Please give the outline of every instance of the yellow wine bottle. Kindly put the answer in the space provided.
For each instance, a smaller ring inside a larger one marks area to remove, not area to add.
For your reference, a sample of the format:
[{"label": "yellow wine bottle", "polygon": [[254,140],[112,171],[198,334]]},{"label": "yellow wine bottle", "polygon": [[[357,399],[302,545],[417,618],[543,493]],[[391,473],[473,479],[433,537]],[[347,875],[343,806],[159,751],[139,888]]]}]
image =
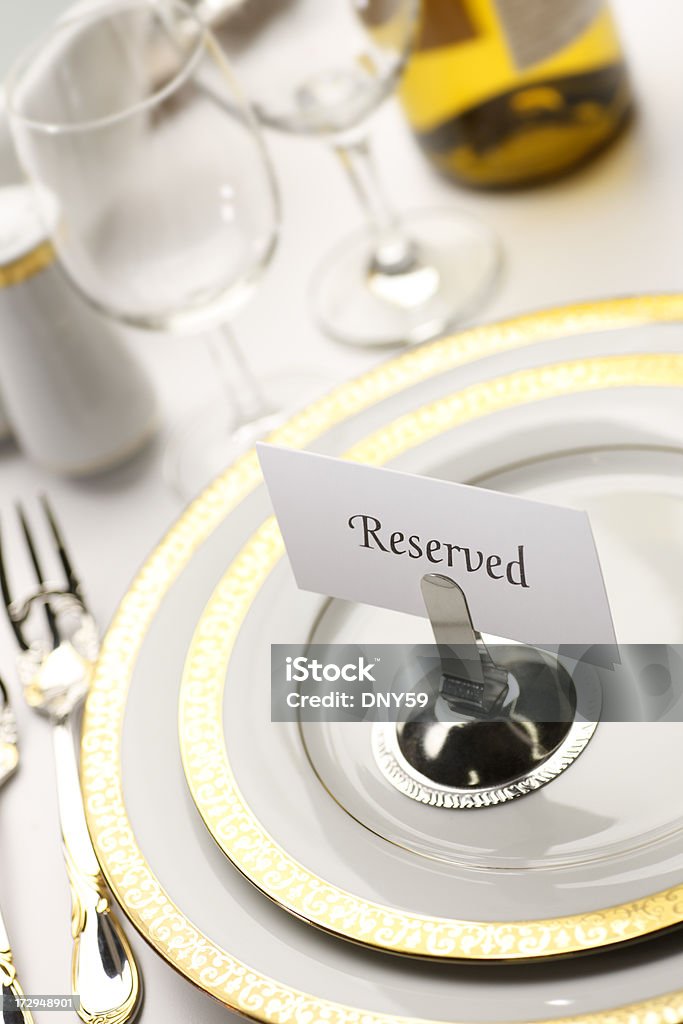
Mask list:
[{"label": "yellow wine bottle", "polygon": [[465,185],[491,188],[525,185],[560,175],[584,161],[617,135],[632,109],[632,98],[624,59],[612,14],[604,0],[423,0],[416,46],[408,64],[401,88],[402,103],[424,149],[439,169]]}]

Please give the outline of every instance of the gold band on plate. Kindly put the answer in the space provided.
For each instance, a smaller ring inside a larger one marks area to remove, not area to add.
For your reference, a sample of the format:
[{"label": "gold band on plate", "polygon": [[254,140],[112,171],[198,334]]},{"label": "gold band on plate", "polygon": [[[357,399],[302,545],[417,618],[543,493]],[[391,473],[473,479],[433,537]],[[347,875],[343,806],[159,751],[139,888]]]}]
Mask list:
[{"label": "gold band on plate", "polygon": [[14,261],[0,266],[0,289],[20,284],[42,271],[55,262],[56,257],[54,248],[51,242],[46,241],[35,249]]},{"label": "gold band on plate", "polygon": [[[123,599],[104,642],[86,708],[82,740],[82,780],[88,822],[97,855],[112,891],[131,921],[164,960],[203,990],[234,1011],[267,1024],[381,1024],[398,1018],[338,1004],[295,990],[251,969],[196,928],[164,890],[137,843],[123,800],[121,743],[127,695],[139,651],[161,601],[192,556],[224,518],[262,482],[257,459],[253,451],[239,460],[189,507],[152,554]],[[480,327],[409,351],[330,393],[297,415],[271,436],[272,442],[301,448],[341,421],[402,390],[453,367],[493,353],[562,337],[637,325],[683,321],[683,295],[661,295],[591,302],[524,316],[503,323]],[[683,989],[627,1007],[557,1020],[552,1024],[673,1024],[683,1018]]]}]

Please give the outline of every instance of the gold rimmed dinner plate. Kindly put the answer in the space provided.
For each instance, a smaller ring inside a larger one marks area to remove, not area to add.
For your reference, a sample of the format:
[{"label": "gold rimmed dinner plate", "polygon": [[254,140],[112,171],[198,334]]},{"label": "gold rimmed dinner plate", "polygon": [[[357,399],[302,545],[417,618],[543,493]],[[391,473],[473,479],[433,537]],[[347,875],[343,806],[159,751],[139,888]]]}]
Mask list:
[{"label": "gold rimmed dinner plate", "polygon": [[[198,810],[224,854],[267,896],[299,917],[344,938],[379,949],[413,956],[494,961],[564,956],[628,942],[673,926],[683,921],[683,809],[679,795],[683,725],[603,722],[582,757],[551,784],[520,802],[464,814],[412,802],[389,783],[372,757],[371,724],[302,723],[303,745],[295,723],[270,723],[269,637],[300,643],[429,642],[429,627],[423,620],[337,601],[326,605],[295,588],[275,521],[269,516],[240,551],[202,613],[190,648],[180,696],[180,739],[187,780]],[[469,459],[477,465],[479,483],[589,510],[621,642],[681,643],[683,636],[683,595],[676,594],[683,547],[683,355],[603,356],[530,369],[478,383],[406,412],[348,450],[347,457],[376,464],[412,455],[411,469],[468,481],[458,471],[461,431],[470,426]],[[499,440],[492,452],[489,424]]]},{"label": "gold rimmed dinner plate", "polygon": [[[674,1020],[683,1010],[683,992],[671,993],[683,971],[683,945],[678,934],[649,943],[647,959],[633,946],[589,961],[530,965],[487,968],[486,976],[461,964],[425,964],[368,954],[348,943],[340,943],[277,909],[225,863],[182,795],[182,769],[174,741],[180,674],[202,612],[217,588],[232,615],[227,636],[218,620],[193,643],[188,672],[198,654],[205,660],[197,685],[206,686],[207,706],[211,711],[210,683],[234,640],[231,667],[244,668],[238,633],[255,590],[268,587],[273,561],[281,552],[279,536],[267,519],[268,507],[253,454],[234,466],[188,510],[150,559],[123,602],[106,640],[86,715],[83,745],[83,774],[90,826],[101,863],[114,892],[133,922],[168,962],[228,1006],[260,1020],[367,1020],[404,1018],[494,1020],[561,1019],[568,1015],[615,1020]],[[542,314],[545,336],[536,317],[476,330],[482,352],[492,355],[510,333],[537,344],[488,362],[462,363],[471,334],[411,352],[335,393],[289,423],[273,440],[337,454],[352,448],[375,463],[394,457],[394,464],[410,467],[409,452],[444,435],[442,399],[451,394],[450,414],[468,386],[478,398],[479,417],[492,425],[508,387],[495,386],[484,402],[477,386],[497,375],[509,377],[510,362],[528,366],[514,377],[515,401],[531,386],[539,402],[547,398],[550,381],[562,392],[573,380],[575,396],[598,390],[630,396],[646,385],[662,397],[674,394],[683,376],[683,359],[675,353],[681,330],[636,326],[657,310],[656,299],[591,305],[582,311]],[[683,892],[671,884],[660,896],[584,919],[594,947],[613,943],[617,918],[631,937],[653,931],[654,917],[669,927],[681,919]],[[520,919],[500,917],[469,932],[472,943],[516,944],[515,955],[524,957]],[[660,349],[665,355],[603,358],[545,371],[531,368],[548,361],[551,337],[554,356],[585,355],[611,349]],[[184,718],[185,743],[212,747],[204,716]],[[405,410],[424,408],[421,418],[433,428],[406,446],[406,438],[415,427]],[[309,768],[307,774],[348,825],[360,830],[359,822],[326,793]],[[277,803],[279,766],[273,755],[261,767],[273,784],[272,801]],[[262,645],[289,637],[268,634],[268,607],[260,611]],[[660,320],[681,314],[680,300],[661,300]],[[664,455],[676,446],[651,437],[640,441]],[[530,956],[538,955],[538,938],[533,921],[526,935]],[[374,836],[390,863],[401,848]],[[452,422],[455,433],[468,451],[467,423]],[[619,335],[595,332],[603,312],[605,328],[624,327]],[[233,561],[238,568],[225,592],[224,569]],[[223,722],[207,715],[220,745]],[[291,631],[301,611],[298,607],[281,628]],[[366,923],[376,929],[376,908],[368,905]],[[613,1011],[614,1001],[636,1003],[629,1011]],[[406,377],[406,359],[422,371]],[[386,423],[395,423],[390,436],[377,432]],[[444,378],[459,364],[458,380]],[[209,770],[204,782],[210,787],[217,783]],[[598,447],[611,452],[608,437]],[[254,835],[244,832],[247,847]]]}]

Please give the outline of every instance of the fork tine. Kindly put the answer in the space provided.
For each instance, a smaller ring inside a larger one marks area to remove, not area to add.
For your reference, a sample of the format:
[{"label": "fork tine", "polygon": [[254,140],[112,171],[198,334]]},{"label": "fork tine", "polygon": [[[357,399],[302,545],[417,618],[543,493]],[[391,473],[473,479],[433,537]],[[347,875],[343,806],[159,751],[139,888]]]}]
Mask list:
[{"label": "fork tine", "polygon": [[76,574],[66,548],[63,537],[47,495],[43,494],[40,498],[41,503],[51,531],[68,584],[69,591],[82,601],[81,582]]},{"label": "fork tine", "polygon": [[0,588],[2,595],[9,622],[18,644],[22,650],[29,650],[29,645],[24,638],[20,624],[15,622],[10,612],[10,608],[12,601],[8,578],[6,573],[5,562],[3,554],[2,531],[0,527]]},{"label": "fork tine", "polygon": [[[22,505],[17,503],[16,508],[28,549],[33,567],[39,583],[43,584],[46,582],[37,552],[37,549],[25,514]],[[49,602],[45,601],[44,607],[48,626],[55,646],[60,645],[61,639],[55,616],[50,606]]]}]

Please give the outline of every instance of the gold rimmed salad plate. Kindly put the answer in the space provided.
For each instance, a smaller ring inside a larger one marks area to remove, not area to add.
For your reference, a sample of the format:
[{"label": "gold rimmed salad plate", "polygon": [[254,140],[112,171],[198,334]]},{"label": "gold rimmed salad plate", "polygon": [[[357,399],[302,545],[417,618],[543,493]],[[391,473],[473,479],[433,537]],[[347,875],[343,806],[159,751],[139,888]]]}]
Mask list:
[{"label": "gold rimmed salad plate", "polygon": [[[413,956],[491,961],[564,956],[628,942],[683,921],[683,808],[678,794],[683,727],[677,723],[602,723],[583,755],[553,783],[521,802],[463,814],[411,801],[388,782],[373,757],[371,724],[330,723],[274,724],[270,719],[269,645],[261,639],[332,643],[429,642],[429,627],[423,620],[339,602],[326,603],[295,588],[275,521],[268,516],[239,552],[201,615],[188,655],[180,697],[180,741],[187,779],[198,810],[224,854],[268,897],[298,916],[341,937],[379,949]],[[375,464],[401,456],[405,468],[469,482],[457,469],[464,447],[483,485],[589,510],[621,643],[680,643],[683,638],[683,595],[677,595],[683,540],[683,355],[601,356],[529,369],[483,381],[407,411],[351,448],[348,457]]]},{"label": "gold rimmed salad plate", "polygon": [[[678,933],[585,960],[486,967],[422,962],[377,955],[307,927],[297,916],[340,935],[350,919],[342,914],[320,922],[309,861],[325,826],[334,819],[346,872],[317,889],[317,903],[324,905],[330,884],[354,896],[358,934],[345,937],[389,948],[412,931],[417,955],[439,955],[419,945],[433,925],[437,940],[444,915],[435,905],[420,915],[393,889],[408,860],[432,865],[432,897],[448,898],[451,879],[472,869],[463,856],[454,864],[406,847],[404,836],[380,837],[361,817],[362,808],[344,806],[345,794],[328,792],[312,769],[301,737],[277,725],[268,744],[265,732],[249,734],[268,682],[253,675],[274,641],[292,641],[292,631],[311,627],[323,601],[294,591],[253,454],[237,464],[189,508],[143,569],[124,601],[107,637],[87,711],[83,747],[83,770],[90,825],[104,872],[131,920],[171,965],[232,1008],[262,1021],[423,1019],[489,1021],[576,1017],[610,1020],[675,1020],[683,1008],[683,940]],[[499,415],[517,439],[530,433],[529,409],[566,401],[561,420],[580,424],[588,394],[605,394],[600,418],[607,428],[583,446],[607,460],[612,479],[643,480],[647,473],[617,461],[626,451],[612,437],[621,395],[633,426],[640,416],[634,397],[655,392],[666,430],[643,420],[634,449],[655,454],[661,479],[675,479],[683,357],[678,355],[679,327],[637,327],[655,300],[605,304],[605,328],[624,327],[619,333],[593,332],[601,310],[594,304],[567,338],[569,310],[543,316],[545,336],[534,318],[475,331],[488,361],[461,363],[471,335],[409,353],[410,373],[401,357],[334,394],[289,423],[274,439],[336,454],[353,448],[356,456],[411,469],[419,462],[425,471],[471,479],[475,470],[523,492],[508,456],[483,463],[476,420],[494,439]],[[521,876],[517,902],[495,896],[496,916],[467,912],[478,905],[474,891],[463,913],[448,916],[458,959],[523,959],[600,948],[672,927],[683,918],[683,897],[673,869],[653,886],[651,865],[644,870],[642,896],[591,912],[556,889],[545,872],[546,900],[558,900],[552,918],[525,913],[527,880],[539,876],[523,849],[513,870],[486,863],[480,871],[479,893],[496,893],[501,873]],[[226,861],[187,800],[177,739],[178,697],[185,663],[181,729],[185,758],[203,758],[204,775],[192,774],[195,800],[205,809],[214,802],[235,860],[240,844],[252,860],[260,845],[264,866],[273,852],[257,818],[269,814],[273,838],[289,843],[290,835],[278,830],[290,811],[287,797],[276,815],[293,763],[299,764],[310,805],[324,809],[324,821],[285,856],[295,859],[285,898],[277,863],[251,879],[285,907],[296,889],[297,873],[308,907],[288,915],[267,899]],[[359,891],[373,881],[346,844],[349,836],[366,837],[386,875],[384,890],[359,901]],[[526,463],[538,467],[557,446],[546,429]],[[224,790],[213,757],[231,758],[239,786]],[[329,607],[318,627],[337,632],[354,611]],[[495,356],[496,338],[507,338],[512,330],[528,347]],[[626,828],[612,839],[630,845],[626,857],[639,855]],[[259,762],[258,772],[244,773],[250,744]],[[616,348],[646,353],[626,358],[600,355]],[[559,472],[537,476],[535,487],[552,486]],[[676,489],[663,495],[670,512],[679,500]],[[670,821],[648,823],[650,833],[664,826],[670,842]],[[678,315],[680,308],[664,303],[660,315]],[[625,878],[614,878],[610,892],[624,891]],[[595,356],[561,365],[568,355],[589,355]],[[615,1004],[636,1004],[628,1011],[614,1011]],[[225,722],[232,723],[223,747]],[[231,822],[222,812],[228,800]]]}]

